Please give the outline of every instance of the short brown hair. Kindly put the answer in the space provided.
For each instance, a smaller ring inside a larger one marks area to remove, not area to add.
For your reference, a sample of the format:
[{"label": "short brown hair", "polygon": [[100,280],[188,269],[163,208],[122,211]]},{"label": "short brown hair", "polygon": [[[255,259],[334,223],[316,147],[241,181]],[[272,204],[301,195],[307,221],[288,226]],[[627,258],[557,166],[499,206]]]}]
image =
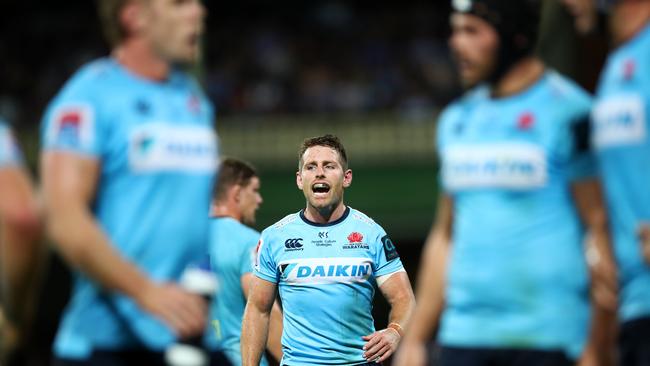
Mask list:
[{"label": "short brown hair", "polygon": [[126,4],[134,0],[96,0],[99,18],[101,22],[104,35],[111,46],[114,47],[118,45],[126,36],[126,30],[120,19],[120,13]]},{"label": "short brown hair", "polygon": [[217,201],[224,199],[228,190],[234,185],[244,186],[248,185],[253,177],[257,177],[257,173],[253,166],[244,161],[232,158],[224,158],[221,163],[219,168],[218,177],[213,189],[213,199]]},{"label": "short brown hair", "polygon": [[348,166],[348,162],[347,155],[345,149],[343,145],[337,136],[329,134],[322,136],[314,137],[305,139],[302,144],[299,153],[299,170],[301,170],[303,162],[302,159],[305,152],[308,148],[315,146],[322,146],[329,147],[333,149],[338,152],[341,162],[343,169],[346,170]]}]

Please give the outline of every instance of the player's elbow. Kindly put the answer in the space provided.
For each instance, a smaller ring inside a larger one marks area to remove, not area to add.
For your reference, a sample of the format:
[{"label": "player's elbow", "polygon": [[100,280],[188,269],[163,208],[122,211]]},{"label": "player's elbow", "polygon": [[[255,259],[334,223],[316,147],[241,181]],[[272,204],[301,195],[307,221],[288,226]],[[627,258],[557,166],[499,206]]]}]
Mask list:
[{"label": "player's elbow", "polygon": [[87,245],[83,245],[83,241],[78,239],[82,235],[83,227],[83,220],[77,219],[78,215],[76,215],[72,212],[64,211],[56,214],[51,214],[46,216],[46,234],[48,238],[52,243],[57,251],[61,253],[70,264],[74,265],[82,262],[86,254]]},{"label": "player's elbow", "polygon": [[41,219],[39,211],[34,206],[28,205],[24,205],[3,212],[2,219],[5,229],[12,232],[21,237],[36,237],[40,234],[41,228]]},{"label": "player's elbow", "polygon": [[416,305],[416,301],[415,296],[411,287],[409,282],[409,284],[404,286],[392,296],[392,300],[391,302],[393,307],[399,307],[406,310],[409,314],[413,311]]}]

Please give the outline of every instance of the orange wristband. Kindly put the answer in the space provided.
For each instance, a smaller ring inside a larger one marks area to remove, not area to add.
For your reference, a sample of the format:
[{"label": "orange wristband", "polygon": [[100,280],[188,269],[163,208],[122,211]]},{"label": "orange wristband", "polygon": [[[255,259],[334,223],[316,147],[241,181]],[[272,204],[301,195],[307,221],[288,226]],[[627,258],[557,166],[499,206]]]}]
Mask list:
[{"label": "orange wristband", "polygon": [[392,322],[388,324],[387,328],[391,328],[395,330],[399,335],[401,337],[405,336],[404,335],[404,331],[400,324],[395,322]]}]

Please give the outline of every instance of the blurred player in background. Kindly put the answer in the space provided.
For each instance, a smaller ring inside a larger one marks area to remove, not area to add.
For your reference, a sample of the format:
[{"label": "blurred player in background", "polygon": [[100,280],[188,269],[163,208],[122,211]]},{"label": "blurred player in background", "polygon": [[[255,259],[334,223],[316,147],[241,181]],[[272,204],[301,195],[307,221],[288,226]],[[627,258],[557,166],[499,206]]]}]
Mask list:
[{"label": "blurred player in background", "polygon": [[440,198],[436,219],[426,244],[418,282],[417,308],[398,357],[398,365],[422,365],[425,361],[425,343],[435,330],[441,347],[441,366],[520,365],[573,365],[583,354],[582,365],[602,365],[601,355],[612,355],[601,343],[600,326],[592,326],[592,339],[588,337],[590,326],[590,311],[588,266],[585,259],[584,224],[592,237],[591,244],[599,256],[598,273],[603,274],[594,281],[594,294],[602,305],[614,309],[616,305],[615,271],[609,247],[605,215],[599,194],[588,138],[590,99],[587,93],[562,76],[550,70],[532,54],[537,35],[538,2],[525,0],[454,0],[453,5],[451,47],[457,62],[462,82],[470,91],[445,110],[440,119],[437,136],[444,192]]},{"label": "blurred player in background", "polygon": [[41,223],[38,204],[30,177],[23,165],[23,160],[16,141],[8,125],[0,118],[0,288],[1,292],[0,323],[0,363],[19,347],[23,345],[34,314],[37,277],[42,257],[38,243],[41,235]]},{"label": "blurred player in background", "polygon": [[[297,187],[303,191],[307,202],[304,210],[290,215],[263,231],[258,245],[255,271],[242,326],[242,356],[244,366],[258,365],[267,339],[269,320],[278,284],[283,308],[282,365],[374,365],[384,361],[395,352],[415,305],[410,283],[394,245],[383,229],[366,215],[345,205],[343,201],[344,189],[352,184],[352,172],[348,167],[347,155],[339,139],[331,135],[305,139],[299,154],[299,169],[296,175]],[[371,312],[375,286],[379,288],[391,307],[389,323],[386,329],[375,331]]]},{"label": "blurred player in background", "polygon": [[217,142],[213,127],[213,109],[195,81],[183,68],[197,61],[205,11],[199,0],[99,0],[98,4],[106,35],[113,46],[112,55],[84,66],[70,79],[50,104],[43,119],[42,132],[42,176],[48,233],[65,260],[76,272],[73,292],[60,324],[54,346],[56,365],[163,365],[163,350],[178,337],[184,338],[204,332],[208,307],[203,299],[180,288],[176,282],[188,264],[203,259],[207,253],[210,194],[217,162]]},{"label": "blurred player in background", "polygon": [[[219,170],[219,175],[213,194],[210,251],[210,258],[219,280],[219,290],[211,307],[210,318],[215,330],[209,332],[207,337],[209,348],[224,353],[232,366],[242,365],[240,345],[242,319],[253,275],[254,254],[260,233],[246,225],[254,225],[256,213],[262,201],[260,193],[260,180],[254,168],[243,161],[227,158],[222,161]],[[275,304],[271,314],[268,349],[276,360],[280,361],[282,354],[280,339],[282,328],[282,316],[279,305]],[[269,365],[264,356],[260,365]]]},{"label": "blurred player in background", "polygon": [[597,98],[592,117],[592,140],[596,150],[603,179],[610,216],[615,252],[619,267],[620,299],[619,317],[621,322],[619,352],[621,365],[630,366],[650,365],[650,139],[649,135],[650,125],[650,1],[645,0],[608,1],[611,38],[615,48],[609,57],[598,87]]}]

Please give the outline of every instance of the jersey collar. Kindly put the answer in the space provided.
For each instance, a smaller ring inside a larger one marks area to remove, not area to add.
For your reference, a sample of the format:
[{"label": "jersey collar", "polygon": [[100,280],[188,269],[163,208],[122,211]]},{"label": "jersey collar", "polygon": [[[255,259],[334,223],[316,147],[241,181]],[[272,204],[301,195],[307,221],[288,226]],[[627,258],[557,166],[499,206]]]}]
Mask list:
[{"label": "jersey collar", "polygon": [[320,224],[322,223],[316,223],[307,219],[304,213],[305,209],[302,209],[299,213],[300,218],[307,224],[312,226],[321,227],[327,227],[336,225],[344,221],[348,216],[350,212],[350,207],[346,206],[346,208],[344,212],[340,218],[332,222],[326,223]]}]

